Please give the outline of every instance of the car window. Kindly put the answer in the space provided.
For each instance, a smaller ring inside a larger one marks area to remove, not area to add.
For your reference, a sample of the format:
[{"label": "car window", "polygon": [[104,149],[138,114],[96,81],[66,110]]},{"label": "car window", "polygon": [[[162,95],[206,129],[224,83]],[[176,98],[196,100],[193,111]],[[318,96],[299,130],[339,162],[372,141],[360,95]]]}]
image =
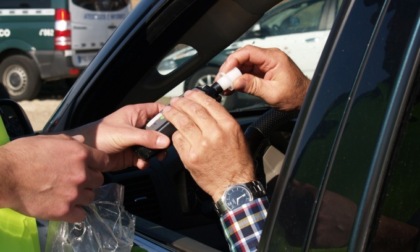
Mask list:
[{"label": "car window", "polygon": [[283,35],[304,32],[314,31],[318,30],[320,21],[322,16],[322,11],[326,1],[311,1],[297,4],[287,9],[279,15],[278,15],[275,10],[271,11],[277,14],[273,15],[266,19],[261,22],[261,28],[266,36]]},{"label": "car window", "polygon": [[403,251],[414,251],[417,245],[419,237],[420,219],[420,188],[419,184],[420,176],[420,141],[420,108],[419,81],[417,81],[417,93],[412,94],[412,107],[405,112],[405,119],[402,124],[393,156],[392,160],[389,166],[389,172],[387,181],[382,194],[382,204],[377,214],[377,221],[374,225],[376,231],[371,242],[372,251],[401,251],[402,246],[407,249]]},{"label": "car window", "polygon": [[[327,33],[308,38],[302,38],[296,37],[307,32],[317,31],[321,29],[327,29],[324,21],[322,26],[322,20],[328,19],[332,12],[337,12],[337,10],[325,11],[324,9],[328,4],[329,0],[291,0],[275,6],[270,10],[250,29],[246,32],[236,41],[230,45],[208,62],[199,68],[175,88],[166,94],[166,97],[172,97],[182,95],[183,92],[196,86],[211,85],[214,81],[219,68],[228,56],[236,50],[248,44],[264,47],[276,47],[288,53],[289,55],[308,77],[311,78],[328,35]],[[192,62],[196,58],[201,56],[193,46],[184,44],[179,44],[164,57],[157,67],[157,71],[162,75],[172,74],[177,69]],[[268,105],[260,99],[253,96],[241,93],[236,93],[227,97],[223,97],[222,103],[229,112],[260,109],[265,109]],[[283,37],[277,35],[288,35]],[[330,3],[336,3],[334,0]],[[338,8],[336,4],[333,5]]]}]

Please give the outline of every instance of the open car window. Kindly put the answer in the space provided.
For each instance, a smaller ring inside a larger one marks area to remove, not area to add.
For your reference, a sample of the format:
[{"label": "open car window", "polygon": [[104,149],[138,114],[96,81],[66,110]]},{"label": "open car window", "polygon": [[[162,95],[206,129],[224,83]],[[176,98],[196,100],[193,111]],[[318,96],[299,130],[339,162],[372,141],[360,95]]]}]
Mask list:
[{"label": "open car window", "polygon": [[[246,45],[252,45],[264,47],[273,47],[278,48],[286,52],[293,59],[309,78],[311,78],[319,59],[321,53],[328,37],[329,30],[342,1],[332,0],[298,0],[283,2],[275,6],[270,10],[236,41],[227,47],[211,60],[201,67],[193,74],[183,81],[176,87],[167,93],[167,97],[181,96],[183,92],[196,86],[211,85],[215,80],[218,69],[227,57],[236,50]],[[179,44],[172,49],[163,59],[158,65],[157,69],[160,74],[166,75],[187,64],[200,56],[194,46],[185,44]],[[235,93],[227,97],[223,97],[222,103],[230,112],[262,109],[269,107],[264,101],[253,96],[241,93]],[[325,33],[312,35],[310,33],[314,31],[325,31]]]}]

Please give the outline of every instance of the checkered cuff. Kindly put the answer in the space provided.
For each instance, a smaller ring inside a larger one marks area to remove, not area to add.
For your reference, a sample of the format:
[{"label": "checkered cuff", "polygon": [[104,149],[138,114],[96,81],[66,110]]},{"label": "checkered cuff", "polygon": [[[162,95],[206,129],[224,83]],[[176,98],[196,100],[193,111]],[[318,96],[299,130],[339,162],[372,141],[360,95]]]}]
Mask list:
[{"label": "checkered cuff", "polygon": [[267,214],[268,205],[268,201],[267,197],[263,197],[257,199],[234,210],[226,212],[220,219],[231,251],[256,251],[257,249]]}]

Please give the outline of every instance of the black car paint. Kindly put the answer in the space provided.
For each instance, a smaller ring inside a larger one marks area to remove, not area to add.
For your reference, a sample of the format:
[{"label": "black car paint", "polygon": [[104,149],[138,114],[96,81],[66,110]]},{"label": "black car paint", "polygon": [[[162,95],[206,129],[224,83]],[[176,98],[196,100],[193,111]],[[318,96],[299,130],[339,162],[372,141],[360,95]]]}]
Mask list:
[{"label": "black car paint", "polygon": [[[406,95],[410,93],[413,76],[418,68],[419,48],[419,1],[374,0],[356,1],[344,1],[322,56],[287,150],[286,161],[274,192],[267,222],[261,242],[261,251],[290,248],[290,244],[284,243],[278,247],[277,218],[287,218],[291,215],[282,208],[290,180],[297,179],[313,184],[318,190],[315,198],[308,199],[298,234],[293,238],[298,245],[293,249],[310,250],[315,227],[325,189],[341,191],[356,201],[360,207],[349,242],[348,249],[352,251],[361,251],[367,248],[372,237],[375,215],[390,153],[394,145],[401,113],[404,109]],[[238,37],[260,18],[264,11],[275,5],[277,1],[236,1],[232,0],[208,1],[179,0],[167,1],[142,0],[140,4],[117,30],[91,64],[76,82],[53,117],[45,127],[44,132],[56,132],[81,125],[100,118],[127,104],[154,101],[190,75]],[[227,250],[226,245],[211,203],[188,177],[174,149],[169,149],[167,159],[161,162],[153,159],[148,170],[140,171],[133,168],[111,174],[106,174],[107,181],[116,181],[126,185],[126,207],[138,215],[165,226],[172,230],[156,234],[146,221],[137,227],[146,236],[178,249],[194,251],[194,239],[181,245],[176,242],[189,236],[216,249]],[[157,64],[175,45],[180,43],[193,45],[200,54],[198,58],[166,76],[160,76],[156,69]],[[233,113],[244,129],[260,115],[261,111]],[[371,104],[383,92],[388,93],[379,104]],[[147,195],[151,200],[134,203],[140,195]],[[361,111],[359,106],[373,109]],[[172,235],[173,230],[184,235]],[[233,12],[240,20],[230,17]]]}]

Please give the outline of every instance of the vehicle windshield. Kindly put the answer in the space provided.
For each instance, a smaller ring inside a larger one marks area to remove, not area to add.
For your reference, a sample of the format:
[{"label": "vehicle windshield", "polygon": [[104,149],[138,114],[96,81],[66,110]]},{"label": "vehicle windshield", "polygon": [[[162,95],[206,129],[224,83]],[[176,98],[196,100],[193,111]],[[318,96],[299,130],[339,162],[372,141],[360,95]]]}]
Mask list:
[{"label": "vehicle windshield", "polygon": [[114,11],[119,10],[125,7],[129,4],[128,0],[72,0],[73,3],[78,6],[88,10],[95,11]]}]

